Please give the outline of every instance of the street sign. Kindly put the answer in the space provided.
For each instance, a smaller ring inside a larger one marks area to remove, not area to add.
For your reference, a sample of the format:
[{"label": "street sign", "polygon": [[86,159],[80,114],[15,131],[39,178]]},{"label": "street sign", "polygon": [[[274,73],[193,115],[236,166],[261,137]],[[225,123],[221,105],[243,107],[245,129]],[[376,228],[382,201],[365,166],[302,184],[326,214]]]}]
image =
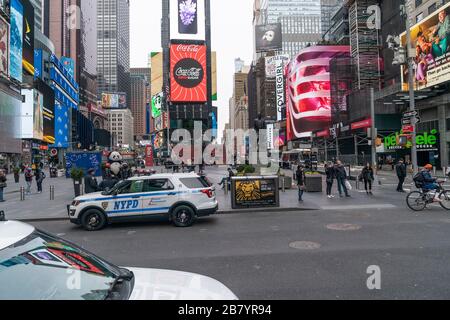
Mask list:
[{"label": "street sign", "polygon": [[403,115],[404,120],[406,118],[411,118],[418,117],[419,115],[418,111],[414,110],[416,111],[413,111],[405,112]]},{"label": "street sign", "polygon": [[410,118],[406,118],[408,119],[402,119],[402,124],[403,126],[407,125],[411,125],[412,123],[412,119]]},{"label": "street sign", "polygon": [[412,120],[412,124],[415,125],[421,123],[421,118],[417,116],[418,117],[416,117],[412,119],[410,120]]}]

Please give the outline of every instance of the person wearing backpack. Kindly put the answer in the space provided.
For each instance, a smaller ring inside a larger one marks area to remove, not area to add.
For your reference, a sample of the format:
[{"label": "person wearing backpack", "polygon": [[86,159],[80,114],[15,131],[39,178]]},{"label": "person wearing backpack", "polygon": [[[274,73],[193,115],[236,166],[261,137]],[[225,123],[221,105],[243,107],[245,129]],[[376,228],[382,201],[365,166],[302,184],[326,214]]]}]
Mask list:
[{"label": "person wearing backpack", "polygon": [[404,189],[403,188],[404,183],[407,176],[407,169],[405,164],[404,163],[403,158],[402,160],[401,158],[396,167],[396,172],[399,182],[397,189],[397,192],[405,193]]}]

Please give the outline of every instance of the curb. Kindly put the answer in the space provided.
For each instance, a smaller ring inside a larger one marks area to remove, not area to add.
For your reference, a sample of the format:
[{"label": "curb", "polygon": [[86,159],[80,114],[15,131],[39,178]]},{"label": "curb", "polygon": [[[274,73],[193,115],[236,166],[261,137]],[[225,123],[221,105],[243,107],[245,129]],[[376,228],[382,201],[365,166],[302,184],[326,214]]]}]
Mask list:
[{"label": "curb", "polygon": [[[243,214],[248,214],[257,212],[258,213],[269,213],[292,212],[296,212],[315,211],[320,210],[317,208],[272,208],[268,209],[263,209],[255,211],[255,209],[247,209],[231,210],[227,210],[219,211],[216,215],[222,215]],[[11,220],[27,223],[40,222],[59,222],[70,221],[70,219],[65,217],[57,218],[37,218],[15,219]]]}]

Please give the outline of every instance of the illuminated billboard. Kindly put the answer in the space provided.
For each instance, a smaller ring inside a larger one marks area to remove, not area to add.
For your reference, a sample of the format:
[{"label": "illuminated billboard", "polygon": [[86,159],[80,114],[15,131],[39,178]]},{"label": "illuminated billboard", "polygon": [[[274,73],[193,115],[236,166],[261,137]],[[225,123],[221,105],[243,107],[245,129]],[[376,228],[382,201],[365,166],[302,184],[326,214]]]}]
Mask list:
[{"label": "illuminated billboard", "polygon": [[35,21],[35,11],[33,6],[29,0],[25,0],[23,3],[24,12],[23,23],[23,58],[22,62],[24,70],[26,70],[29,74],[34,75],[34,57]]},{"label": "illuminated billboard", "polygon": [[[424,89],[446,82],[450,80],[450,3],[440,8],[425,19],[411,28],[411,46],[415,48],[416,55],[415,60],[414,81],[416,90]],[[408,89],[408,67],[403,65],[402,72],[404,87]],[[406,31],[401,37],[401,43],[406,48]]]},{"label": "illuminated billboard", "polygon": [[334,57],[343,53],[349,53],[349,46],[314,46],[303,49],[296,58],[291,61],[286,68],[286,98],[287,106],[286,110],[287,122],[287,139],[290,141],[311,136],[312,132],[322,130],[329,127],[331,123],[331,95],[330,62]]},{"label": "illuminated billboard", "polygon": [[218,100],[217,85],[217,54],[216,52],[212,52],[211,55],[211,60],[212,70],[211,74],[212,88],[212,96],[211,100],[213,101],[217,101]]},{"label": "illuminated billboard", "polygon": [[198,40],[202,41],[205,40],[206,30],[205,4],[205,0],[170,0],[170,38],[173,40]]},{"label": "illuminated billboard", "polygon": [[0,74],[6,77],[9,77],[9,64],[10,56],[9,58],[10,52],[10,26],[3,17],[0,16]]},{"label": "illuminated billboard", "polygon": [[207,102],[207,82],[206,61],[207,51],[206,46],[202,45],[184,44],[172,44],[170,50],[170,58],[171,64],[170,68],[171,72],[171,91],[170,102]]},{"label": "illuminated billboard", "polygon": [[105,92],[103,93],[102,94],[102,99],[101,103],[103,108],[106,109],[125,109],[127,106],[127,95],[124,93],[109,93]]},{"label": "illuminated billboard", "polygon": [[22,83],[23,78],[22,73],[23,47],[23,5],[17,0],[11,0],[10,5],[11,10],[11,14],[10,45],[10,73],[11,77]]},{"label": "illuminated billboard", "polygon": [[152,118],[156,119],[157,118],[161,116],[162,104],[163,94],[162,92],[152,97]]},{"label": "illuminated billboard", "polygon": [[23,89],[22,92],[23,99],[21,111],[21,139],[28,139],[43,140],[44,136],[44,123],[43,114],[44,112],[43,107],[44,103],[43,96],[40,92],[34,89],[29,90],[27,89]]}]

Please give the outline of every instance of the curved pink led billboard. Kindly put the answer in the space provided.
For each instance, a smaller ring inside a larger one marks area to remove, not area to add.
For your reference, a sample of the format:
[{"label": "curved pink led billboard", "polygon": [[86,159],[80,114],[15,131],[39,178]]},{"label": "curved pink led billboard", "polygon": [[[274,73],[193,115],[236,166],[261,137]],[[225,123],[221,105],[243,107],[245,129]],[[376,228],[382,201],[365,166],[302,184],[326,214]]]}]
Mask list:
[{"label": "curved pink led billboard", "polygon": [[335,57],[345,53],[348,54],[350,50],[348,46],[314,46],[303,49],[289,64],[286,69],[287,111],[287,139],[290,141],[305,137],[310,137],[312,132],[322,130],[329,127],[331,123],[331,100],[330,61]]}]

